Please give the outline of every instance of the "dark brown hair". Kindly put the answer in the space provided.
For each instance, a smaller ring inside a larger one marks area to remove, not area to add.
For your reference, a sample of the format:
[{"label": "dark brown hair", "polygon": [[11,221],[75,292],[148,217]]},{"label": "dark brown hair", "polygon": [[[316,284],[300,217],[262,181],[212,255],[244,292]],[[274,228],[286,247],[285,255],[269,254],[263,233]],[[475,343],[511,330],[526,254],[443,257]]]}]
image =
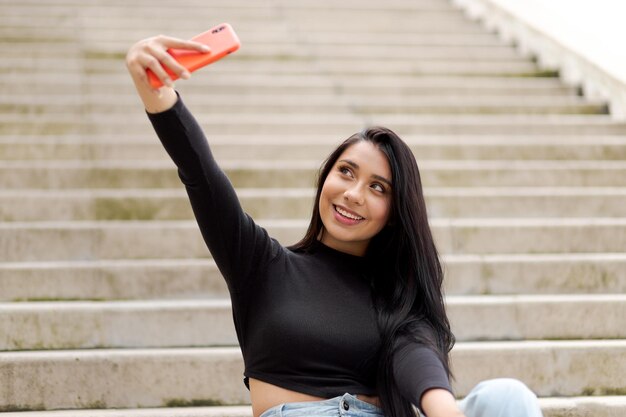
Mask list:
[{"label": "dark brown hair", "polygon": [[393,376],[392,357],[398,346],[399,336],[406,336],[433,349],[437,354],[450,377],[449,352],[455,342],[445,310],[442,287],[443,273],[438,254],[430,229],[417,162],[409,147],[392,130],[382,127],[370,127],[348,138],[333,151],[323,164],[319,172],[316,195],[309,227],[303,239],[290,248],[294,250],[306,250],[312,247],[325,230],[319,211],[321,190],[329,173],[342,153],[350,146],[360,141],[369,141],[384,153],[391,168],[392,180],[392,200],[389,224],[371,240],[365,256],[369,261],[379,325],[382,341],[379,353],[377,387],[384,415],[396,417],[416,416],[411,403],[400,396]]}]

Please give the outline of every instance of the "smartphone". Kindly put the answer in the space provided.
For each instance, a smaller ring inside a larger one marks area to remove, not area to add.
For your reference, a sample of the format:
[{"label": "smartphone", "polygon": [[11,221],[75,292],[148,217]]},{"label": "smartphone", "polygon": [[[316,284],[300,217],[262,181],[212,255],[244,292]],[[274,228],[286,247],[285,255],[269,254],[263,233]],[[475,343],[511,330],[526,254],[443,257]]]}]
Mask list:
[{"label": "smartphone", "polygon": [[[226,23],[222,23],[192,38],[193,41],[199,42],[208,45],[211,49],[211,53],[203,53],[195,51],[171,48],[167,50],[175,59],[187,69],[190,73],[202,67],[214,62],[239,49],[241,44],[236,34],[230,24]],[[146,70],[151,86],[156,89],[164,85],[162,81],[149,69]],[[169,74],[172,80],[179,79],[178,75],[174,73],[166,66],[164,66],[165,71]]]}]

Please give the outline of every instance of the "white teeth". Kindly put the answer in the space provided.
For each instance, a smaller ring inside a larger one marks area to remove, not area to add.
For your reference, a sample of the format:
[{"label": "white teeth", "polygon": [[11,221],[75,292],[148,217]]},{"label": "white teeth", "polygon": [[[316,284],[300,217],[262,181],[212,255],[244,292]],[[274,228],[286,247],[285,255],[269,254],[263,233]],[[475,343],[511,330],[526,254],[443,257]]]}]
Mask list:
[{"label": "white teeth", "polygon": [[362,217],[356,216],[345,211],[340,208],[341,207],[335,206],[336,211],[340,213],[342,216],[355,220],[361,220],[364,218]]}]

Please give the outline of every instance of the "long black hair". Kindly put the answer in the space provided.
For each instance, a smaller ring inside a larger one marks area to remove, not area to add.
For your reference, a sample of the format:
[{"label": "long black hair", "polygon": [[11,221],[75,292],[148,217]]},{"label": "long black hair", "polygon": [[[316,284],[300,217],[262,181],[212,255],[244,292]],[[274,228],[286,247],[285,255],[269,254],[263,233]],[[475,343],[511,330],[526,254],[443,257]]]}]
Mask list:
[{"label": "long black hair", "polygon": [[445,310],[442,291],[443,271],[429,225],[418,166],[414,156],[409,147],[392,130],[382,127],[369,127],[347,139],[331,153],[321,167],[318,178],[316,195],[309,227],[303,239],[290,248],[297,250],[306,250],[312,247],[325,231],[319,211],[320,196],[325,180],[338,159],[347,148],[360,141],[369,141],[384,153],[391,168],[392,192],[391,212],[388,225],[371,240],[365,256],[371,266],[373,294],[381,337],[376,384],[384,415],[391,417],[414,417],[415,413],[410,402],[400,395],[393,376],[392,358],[399,345],[399,337],[409,338],[434,350],[450,377],[449,352],[455,342]]}]

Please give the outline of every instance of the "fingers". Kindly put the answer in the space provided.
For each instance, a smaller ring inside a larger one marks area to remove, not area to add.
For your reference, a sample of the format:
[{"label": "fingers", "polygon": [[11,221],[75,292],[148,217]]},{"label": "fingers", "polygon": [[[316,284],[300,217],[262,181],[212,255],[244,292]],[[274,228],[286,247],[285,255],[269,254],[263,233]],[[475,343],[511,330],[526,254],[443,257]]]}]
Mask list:
[{"label": "fingers", "polygon": [[163,83],[169,87],[173,87],[173,82],[170,76],[164,68],[169,68],[171,72],[177,74],[180,78],[188,71],[174,59],[167,51],[162,49],[163,48],[152,45],[148,45],[143,64],[145,68],[149,68]]},{"label": "fingers", "polygon": [[168,51],[164,51],[160,49],[152,50],[152,55],[164,66],[179,77],[185,79],[189,79],[190,75],[189,71],[174,58]]},{"label": "fingers", "polygon": [[210,48],[206,45],[198,42],[165,36],[160,34],[157,38],[159,38],[161,43],[167,48],[187,49],[196,51],[204,53],[210,53]]},{"label": "fingers", "polygon": [[155,37],[146,39],[135,44],[129,51],[127,57],[127,65],[132,74],[151,88],[148,78],[146,74],[146,69],[150,69],[163,84],[169,87],[173,87],[173,81],[170,75],[165,68],[169,69],[170,72],[183,79],[188,79],[190,75],[189,71],[172,57],[168,51],[169,48],[194,50],[203,53],[209,53],[210,49],[207,45],[196,42],[160,35]]},{"label": "fingers", "polygon": [[[210,48],[206,45],[193,41],[184,40],[161,35],[159,37],[163,45],[168,48],[185,49],[194,50],[203,53],[210,53]],[[157,51],[153,51],[161,63],[168,67],[173,72],[177,74],[179,78],[187,79],[191,76],[186,68],[180,64],[166,51],[155,50]]]}]

